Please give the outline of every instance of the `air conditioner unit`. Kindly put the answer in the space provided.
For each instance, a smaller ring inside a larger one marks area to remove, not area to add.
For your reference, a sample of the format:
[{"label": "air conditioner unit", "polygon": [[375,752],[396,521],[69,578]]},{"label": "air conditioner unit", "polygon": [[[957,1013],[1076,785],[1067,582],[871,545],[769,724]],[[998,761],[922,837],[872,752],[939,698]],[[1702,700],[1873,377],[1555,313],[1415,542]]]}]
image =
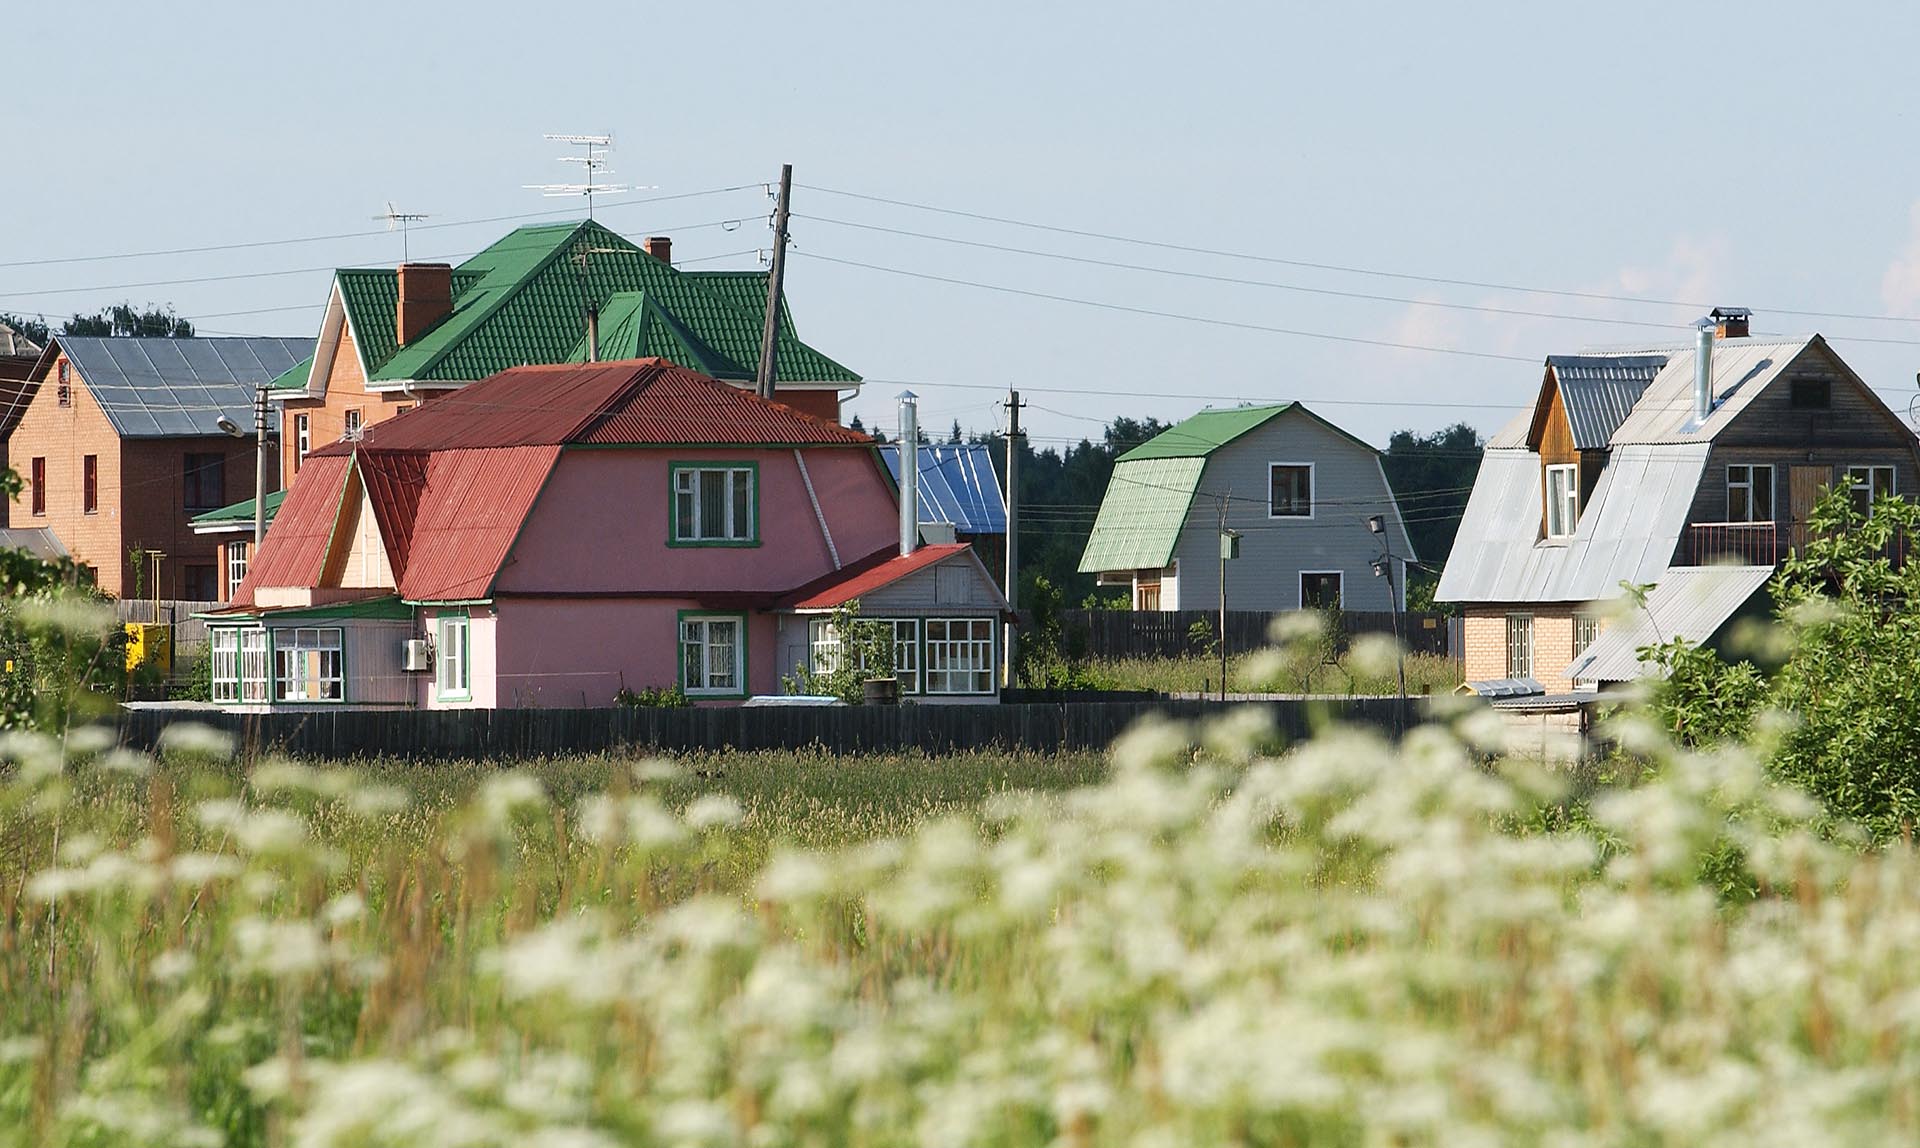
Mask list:
[{"label": "air conditioner unit", "polygon": [[432,652],[429,642],[425,639],[409,639],[404,642],[402,654],[403,670],[407,672],[426,672],[432,670]]}]

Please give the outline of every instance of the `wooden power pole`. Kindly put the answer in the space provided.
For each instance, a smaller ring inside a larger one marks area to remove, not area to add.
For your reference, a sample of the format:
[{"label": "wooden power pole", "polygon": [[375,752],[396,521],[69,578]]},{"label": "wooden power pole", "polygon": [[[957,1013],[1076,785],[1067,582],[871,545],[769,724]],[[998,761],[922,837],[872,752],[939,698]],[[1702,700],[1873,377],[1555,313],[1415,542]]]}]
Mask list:
[{"label": "wooden power pole", "polygon": [[775,397],[776,358],[779,308],[783,289],[784,259],[787,242],[791,187],[792,165],[783,163],[774,222],[774,242],[771,257],[769,283],[761,350],[756,379],[756,392],[762,398],[770,400]]},{"label": "wooden power pole", "polygon": [[[1024,405],[1017,390],[1010,388],[1006,402],[1008,418],[1005,503],[1006,507],[1005,592],[1010,607],[1017,608],[1019,557],[1018,511],[1018,466],[1023,436],[1020,426],[1020,412]],[[1016,661],[1015,653],[1017,629],[1016,624],[1009,624],[1004,628],[1003,657],[1003,682],[1008,688],[1015,685]]]}]

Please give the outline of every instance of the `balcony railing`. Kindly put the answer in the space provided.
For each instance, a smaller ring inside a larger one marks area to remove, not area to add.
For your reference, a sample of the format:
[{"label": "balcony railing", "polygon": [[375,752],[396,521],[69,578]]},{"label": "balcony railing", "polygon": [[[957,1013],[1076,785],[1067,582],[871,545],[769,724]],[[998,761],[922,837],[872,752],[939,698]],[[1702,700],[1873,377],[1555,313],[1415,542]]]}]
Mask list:
[{"label": "balcony railing", "polygon": [[1688,564],[1697,566],[1720,564],[1775,566],[1786,554],[1776,522],[1753,522],[1694,523],[1689,526],[1687,552]]}]

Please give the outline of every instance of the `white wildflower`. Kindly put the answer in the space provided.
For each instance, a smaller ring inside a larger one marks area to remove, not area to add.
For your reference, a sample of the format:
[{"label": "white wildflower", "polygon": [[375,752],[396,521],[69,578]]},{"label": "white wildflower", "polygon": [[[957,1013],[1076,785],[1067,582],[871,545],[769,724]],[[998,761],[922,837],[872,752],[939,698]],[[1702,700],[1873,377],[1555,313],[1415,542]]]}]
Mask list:
[{"label": "white wildflower", "polygon": [[738,800],[729,794],[721,793],[710,793],[697,798],[686,807],[684,818],[688,825],[696,830],[704,830],[731,826],[739,823],[744,813]]},{"label": "white wildflower", "polygon": [[161,729],[157,746],[162,754],[211,758],[218,760],[228,760],[234,755],[236,742],[233,734],[196,722],[175,721]]}]

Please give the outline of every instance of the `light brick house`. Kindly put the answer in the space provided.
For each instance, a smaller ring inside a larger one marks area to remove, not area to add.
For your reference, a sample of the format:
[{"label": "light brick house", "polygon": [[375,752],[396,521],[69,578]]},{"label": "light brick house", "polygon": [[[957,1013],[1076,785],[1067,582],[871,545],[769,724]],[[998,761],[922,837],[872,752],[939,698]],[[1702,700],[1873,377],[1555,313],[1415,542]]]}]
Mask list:
[{"label": "light brick house", "polygon": [[[53,338],[35,366],[7,444],[12,463],[27,485],[11,512],[12,526],[49,528],[105,592],[117,596],[213,600],[219,588],[217,547],[190,529],[190,517],[252,491],[255,471],[254,391],[310,352],[312,340],[268,338],[115,338],[63,336]],[[245,438],[232,437],[218,426],[225,416]],[[270,465],[269,486],[278,480]]]},{"label": "light brick house", "polygon": [[[1483,688],[1555,694],[1632,679],[1646,672],[1635,651],[1642,645],[1678,637],[1709,644],[1741,613],[1755,610],[1768,575],[1803,537],[1808,513],[1823,491],[1841,484],[1865,510],[1874,497],[1908,491],[1920,477],[1914,434],[1818,335],[1780,342],[1748,338],[1746,311],[1719,311],[1693,347],[1636,353],[1549,356],[1537,400],[1491,439],[1435,597],[1464,609],[1465,676],[1470,683],[1524,682]],[[1644,608],[1625,609],[1624,584],[1653,587]]]}]

